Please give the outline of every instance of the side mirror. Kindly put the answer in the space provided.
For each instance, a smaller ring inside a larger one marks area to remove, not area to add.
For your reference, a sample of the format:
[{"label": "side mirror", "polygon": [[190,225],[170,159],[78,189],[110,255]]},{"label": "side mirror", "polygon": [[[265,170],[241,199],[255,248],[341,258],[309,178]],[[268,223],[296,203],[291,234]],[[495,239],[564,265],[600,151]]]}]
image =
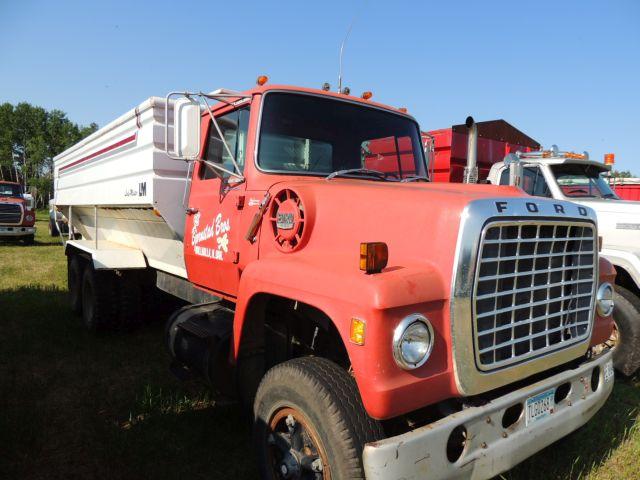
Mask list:
[{"label": "side mirror", "polygon": [[200,121],[201,119],[199,103],[188,98],[182,98],[175,101],[174,106],[174,150],[176,155],[186,160],[194,160],[199,157],[201,140],[200,129]]}]

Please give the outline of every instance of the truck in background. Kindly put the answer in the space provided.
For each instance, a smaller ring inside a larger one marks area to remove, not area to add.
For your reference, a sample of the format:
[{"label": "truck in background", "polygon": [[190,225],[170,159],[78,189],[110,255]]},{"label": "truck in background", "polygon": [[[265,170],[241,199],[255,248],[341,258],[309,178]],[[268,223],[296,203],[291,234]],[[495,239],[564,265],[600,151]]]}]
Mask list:
[{"label": "truck in background", "polygon": [[[151,98],[55,158],[55,205],[83,239],[66,241],[70,302],[90,329],[112,328],[136,322],[147,306],[145,292],[153,285],[190,303],[170,316],[165,339],[177,373],[202,375],[217,389],[234,393],[253,410],[255,443],[260,473],[265,478],[491,478],[586,423],[605,402],[613,387],[612,352],[600,346],[611,334],[613,268],[599,257],[594,210],[563,201],[530,198],[517,188],[429,183],[418,123],[401,110],[347,94],[289,86],[267,86],[262,76],[257,87],[243,92],[222,89],[209,93],[183,93]],[[378,145],[395,149],[392,158],[376,153]]]},{"label": "truck in background", "polygon": [[0,181],[0,239],[16,239],[21,240],[26,244],[31,244],[34,242],[36,230],[35,223],[35,211],[33,207],[33,198],[25,194],[22,187],[19,183],[4,181]]},{"label": "truck in background", "polygon": [[613,191],[621,200],[640,201],[640,178],[626,178],[610,177],[608,180]]},{"label": "truck in background", "polygon": [[[598,233],[602,241],[602,255],[612,263],[616,269],[614,318],[616,322],[616,328],[610,342],[617,345],[614,355],[616,369],[625,375],[632,375],[640,366],[640,203],[621,200],[609,184],[608,173],[613,163],[613,155],[607,155],[605,164],[589,159],[586,153],[561,152],[555,147],[543,152],[539,143],[503,120],[475,122],[470,117],[465,124],[423,133],[424,144],[433,145],[434,181],[464,182],[464,170],[476,168],[478,181],[495,185],[517,185],[530,195],[573,202],[594,209],[598,218]],[[516,164],[516,175],[512,174],[510,165]],[[470,163],[467,152],[472,151]]]}]

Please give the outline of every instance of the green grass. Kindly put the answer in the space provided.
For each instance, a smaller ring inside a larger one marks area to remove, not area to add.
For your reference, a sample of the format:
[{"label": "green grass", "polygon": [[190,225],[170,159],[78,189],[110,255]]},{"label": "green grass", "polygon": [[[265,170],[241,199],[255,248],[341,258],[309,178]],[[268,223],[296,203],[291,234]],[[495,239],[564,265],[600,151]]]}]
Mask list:
[{"label": "green grass", "polygon": [[[66,261],[58,241],[47,236],[46,213],[39,212],[36,245],[28,247],[11,243],[0,243],[0,451],[0,477],[12,479],[224,478],[251,479],[256,477],[247,423],[237,406],[214,399],[207,388],[197,383],[181,383],[168,372],[168,360],[162,341],[164,318],[133,333],[101,335],[88,334],[66,304]],[[546,449],[502,477],[508,479],[640,479],[640,379],[618,380],[611,398],[602,410],[584,428]]]}]

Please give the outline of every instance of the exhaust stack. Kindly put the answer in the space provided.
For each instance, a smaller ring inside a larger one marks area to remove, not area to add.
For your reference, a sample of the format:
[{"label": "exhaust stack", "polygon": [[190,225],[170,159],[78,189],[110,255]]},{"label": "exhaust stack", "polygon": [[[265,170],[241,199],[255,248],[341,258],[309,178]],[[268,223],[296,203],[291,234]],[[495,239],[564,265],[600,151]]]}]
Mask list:
[{"label": "exhaust stack", "polygon": [[472,116],[466,118],[465,124],[468,130],[467,160],[467,164],[464,171],[464,183],[478,183],[477,151],[477,141],[478,135],[477,126]]}]

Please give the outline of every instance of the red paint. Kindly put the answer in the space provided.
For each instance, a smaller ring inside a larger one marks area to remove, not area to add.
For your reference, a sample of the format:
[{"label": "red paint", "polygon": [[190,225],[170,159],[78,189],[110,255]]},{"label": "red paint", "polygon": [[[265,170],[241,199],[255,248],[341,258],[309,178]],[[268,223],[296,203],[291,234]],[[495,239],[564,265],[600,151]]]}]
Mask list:
[{"label": "red paint", "polygon": [[92,159],[98,156],[135,141],[137,137],[137,133],[136,133],[119,141],[104,148],[82,158],[60,168],[60,172],[84,162]]}]

